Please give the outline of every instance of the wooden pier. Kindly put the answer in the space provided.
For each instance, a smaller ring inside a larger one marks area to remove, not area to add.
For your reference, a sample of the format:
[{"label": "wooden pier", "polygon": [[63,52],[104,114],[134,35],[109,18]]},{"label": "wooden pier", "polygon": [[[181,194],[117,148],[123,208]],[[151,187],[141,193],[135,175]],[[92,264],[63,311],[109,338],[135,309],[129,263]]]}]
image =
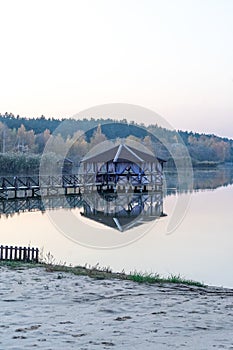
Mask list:
[{"label": "wooden pier", "polygon": [[70,188],[75,194],[77,189],[78,191],[81,185],[80,180],[76,175],[59,175],[61,176],[53,175],[44,176],[14,176],[0,177],[0,198],[6,199],[11,198],[17,198],[36,197],[44,195],[48,196],[52,194],[67,194]]},{"label": "wooden pier", "polygon": [[[59,195],[78,194],[100,190],[111,190],[115,192],[120,191],[137,191],[141,192],[150,191],[160,191],[163,185],[161,179],[158,175],[152,173],[147,175],[148,179],[150,174],[151,180],[148,184],[138,184],[136,185],[128,183],[125,185],[121,185],[117,183],[116,179],[120,177],[124,178],[125,174],[117,175],[109,173],[108,176],[114,180],[105,182],[101,177],[101,182],[96,182],[96,173],[87,173],[82,174],[52,175],[45,175],[41,176],[37,175],[33,176],[0,176],[0,199],[4,199],[31,198],[44,196]],[[152,180],[152,176],[156,176],[156,181]],[[132,178],[138,174],[131,174]]]},{"label": "wooden pier", "polygon": [[38,263],[39,261],[39,250],[38,248],[10,246],[5,246],[1,245],[0,248],[0,260],[9,261],[16,261],[31,262]]}]

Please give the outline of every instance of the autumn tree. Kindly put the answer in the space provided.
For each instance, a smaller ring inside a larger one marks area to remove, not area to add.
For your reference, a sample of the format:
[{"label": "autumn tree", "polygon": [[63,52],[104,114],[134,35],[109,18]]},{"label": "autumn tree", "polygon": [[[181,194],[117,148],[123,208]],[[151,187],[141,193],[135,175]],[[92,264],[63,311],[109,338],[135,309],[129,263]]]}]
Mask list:
[{"label": "autumn tree", "polygon": [[153,148],[153,144],[150,136],[148,135],[144,137],[143,142],[143,143],[149,150],[154,151]]},{"label": "autumn tree", "polygon": [[85,136],[82,131],[77,131],[72,138],[70,137],[67,138],[66,143],[68,150],[67,156],[72,159],[75,163],[78,163],[84,155],[88,152],[89,148],[90,145],[87,142]]},{"label": "autumn tree", "polygon": [[102,133],[101,126],[100,124],[99,124],[96,130],[93,134],[93,135],[90,140],[90,148],[91,148],[107,140],[106,136]]}]

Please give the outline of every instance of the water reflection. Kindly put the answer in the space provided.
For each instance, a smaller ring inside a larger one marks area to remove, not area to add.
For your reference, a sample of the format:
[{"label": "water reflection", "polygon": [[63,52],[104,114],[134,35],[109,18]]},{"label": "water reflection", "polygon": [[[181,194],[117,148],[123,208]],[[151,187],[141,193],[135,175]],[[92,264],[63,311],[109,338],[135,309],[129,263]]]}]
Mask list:
[{"label": "water reflection", "polygon": [[[227,186],[233,184],[233,170],[232,166],[224,166],[226,167],[221,167],[210,169],[194,169],[193,176],[193,189],[191,189],[195,191],[202,190],[213,190],[223,186]],[[178,174],[173,170],[168,170],[168,168],[165,172],[165,179],[167,190],[167,194],[181,193],[190,191],[190,189],[185,181],[186,177],[182,173],[182,171],[179,172],[181,187],[179,188],[177,187],[178,181]]]},{"label": "water reflection", "polygon": [[[16,213],[39,211],[44,212],[47,210],[55,210],[61,208],[68,210],[79,208],[82,216],[93,222],[100,223],[113,229],[123,232],[143,224],[150,221],[156,220],[162,216],[166,216],[163,211],[163,193],[161,192],[141,193],[98,193],[63,195],[56,195],[44,197],[30,197],[4,200],[0,199],[0,216],[3,215],[6,217],[12,216]],[[193,189],[194,191],[211,189],[215,189],[219,187],[226,186],[233,183],[233,170],[231,166],[222,168],[203,170],[195,169],[194,174],[194,184]],[[164,196],[174,194],[191,191],[181,180],[182,188],[177,188],[177,174],[173,171],[166,171],[165,175],[166,191]],[[182,178],[182,173],[178,175]]]},{"label": "water reflection", "polygon": [[83,203],[83,211],[81,214],[85,217],[112,228],[114,228],[122,232],[147,222],[155,220],[165,215],[163,212],[163,195],[161,191],[160,192],[148,193],[109,193],[100,195],[96,194],[88,195],[84,196]]},{"label": "water reflection", "polygon": [[36,197],[18,198],[5,200],[5,199],[0,200],[0,215],[8,216],[12,216],[16,213],[30,212],[37,211],[45,212],[47,210],[52,210],[62,208],[66,209],[79,208],[82,206],[82,195],[61,195],[57,196],[55,195],[53,196],[44,197],[42,201],[40,196]]},{"label": "water reflection", "polygon": [[0,215],[8,216],[12,216],[16,213],[39,211],[44,212],[47,210],[53,210],[61,208],[66,209],[70,209],[81,208],[80,214],[84,217],[107,226],[118,230],[122,232],[147,222],[155,220],[167,214],[163,214],[163,195],[161,191],[160,192],[148,193],[96,193],[69,195],[61,195],[57,196],[43,197],[43,200],[39,197],[11,199],[0,201]]},{"label": "water reflection", "polygon": [[[177,274],[211,284],[233,287],[231,267],[233,263],[233,257],[232,253],[233,241],[232,229],[233,225],[232,206],[233,191],[232,180],[233,171],[230,167],[225,169],[205,170],[194,170],[194,185],[195,189],[187,212],[181,224],[172,235],[166,235],[166,228],[173,214],[173,209],[177,199],[177,195],[164,196],[161,207],[168,216],[154,221],[143,221],[147,223],[134,226],[126,231],[121,232],[116,228],[109,228],[104,224],[84,216],[84,201],[91,207],[94,203],[96,210],[104,211],[104,206],[112,208],[116,198],[103,199],[99,198],[99,206],[95,205],[95,200],[88,195],[84,196],[48,197],[43,199],[43,204],[40,198],[10,200],[6,201],[0,200],[0,211],[2,216],[0,220],[1,238],[1,245],[28,245],[44,247],[45,252],[50,251],[58,261],[70,263],[74,265],[87,263],[93,265],[98,263],[102,266],[111,266],[114,271],[119,271],[123,269],[127,272],[136,270],[141,271],[158,272],[164,275],[171,273]],[[74,232],[71,239],[60,232],[47,215],[41,215],[45,210],[59,217],[61,222],[66,222],[69,230]],[[149,212],[150,205],[145,200],[147,193],[142,194],[142,198],[137,198],[137,193],[129,195],[128,204],[136,197],[136,201],[131,210],[139,204],[144,203],[144,214]],[[118,249],[89,249],[94,240],[96,246],[107,247],[112,246]],[[139,217],[133,218],[131,223],[135,223],[144,216],[141,212]],[[184,193],[179,197],[183,200],[188,196]],[[118,202],[123,203],[120,192]],[[74,244],[85,241],[87,245]],[[20,216],[15,213],[26,212]],[[133,243],[125,245],[126,240]],[[129,210],[125,201],[125,210]],[[78,223],[76,216],[81,217]],[[7,215],[14,217],[5,219]],[[142,231],[147,233],[142,236]],[[156,207],[156,203],[150,206]]]}]

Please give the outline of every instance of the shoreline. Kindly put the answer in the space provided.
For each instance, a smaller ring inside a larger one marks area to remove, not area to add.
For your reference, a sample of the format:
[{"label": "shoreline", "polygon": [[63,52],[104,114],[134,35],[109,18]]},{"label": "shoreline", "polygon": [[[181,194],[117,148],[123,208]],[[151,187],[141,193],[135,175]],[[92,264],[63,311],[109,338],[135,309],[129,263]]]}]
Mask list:
[{"label": "shoreline", "polygon": [[166,278],[159,275],[160,274],[154,273],[138,272],[136,271],[128,273],[128,274],[123,271],[121,272],[113,272],[110,267],[101,267],[98,265],[92,267],[90,266],[69,266],[60,264],[52,263],[41,262],[37,263],[29,263],[21,261],[16,261],[2,260],[0,263],[0,268],[3,266],[14,269],[29,268],[44,268],[48,272],[58,272],[69,273],[80,276],[87,276],[91,278],[103,280],[112,279],[131,281],[136,283],[149,284],[166,283],[177,284],[181,284],[190,286],[203,287],[210,287],[201,282],[189,279],[184,278],[179,275],[174,275],[172,274]]},{"label": "shoreline", "polygon": [[171,283],[136,283],[131,280],[123,280],[114,278],[106,279],[91,278],[86,275],[77,275],[67,272],[52,271],[44,266],[27,265],[10,268],[1,264],[0,283],[0,290],[1,294],[0,305],[2,316],[0,324],[0,349],[27,349],[37,348],[45,350],[62,349],[101,350],[105,349],[128,350],[156,349],[162,350],[173,349],[204,350],[212,348],[223,348],[230,349],[233,345],[232,333],[233,319],[233,290],[216,287],[202,287]]},{"label": "shoreline", "polygon": [[30,262],[2,260],[0,263],[0,269],[4,267],[15,270],[35,269],[39,268],[48,273],[61,273],[69,274],[77,276],[85,276],[95,280],[108,280],[129,281],[139,285],[142,284],[150,286],[151,285],[174,285],[178,288],[179,286],[200,288],[201,290],[212,293],[215,291],[218,293],[233,293],[233,288],[221,286],[209,285],[205,284],[201,282],[190,279],[184,278],[179,275],[174,275],[172,274],[166,278],[161,276],[156,273],[146,273],[134,271],[127,274],[124,271],[120,272],[113,272],[110,267],[100,267],[99,265],[91,267],[92,266],[70,266],[54,263],[48,263],[44,262],[34,263]]}]

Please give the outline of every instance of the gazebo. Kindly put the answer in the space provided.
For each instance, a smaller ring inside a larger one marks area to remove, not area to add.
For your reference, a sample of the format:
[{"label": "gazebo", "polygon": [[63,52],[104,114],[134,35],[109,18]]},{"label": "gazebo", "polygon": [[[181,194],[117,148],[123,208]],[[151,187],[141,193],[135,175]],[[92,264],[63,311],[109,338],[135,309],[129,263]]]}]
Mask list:
[{"label": "gazebo", "polygon": [[71,159],[67,158],[63,159],[61,159],[57,161],[57,165],[61,170],[62,174],[72,174],[73,161]]},{"label": "gazebo", "polygon": [[139,191],[162,189],[163,181],[163,164],[165,161],[155,156],[151,151],[144,147],[137,149],[131,146],[125,144],[115,145],[103,150],[103,149],[92,155],[88,155],[81,160],[81,170],[84,177],[84,183],[92,185],[96,185],[99,190],[123,190],[131,188],[136,192]]}]

